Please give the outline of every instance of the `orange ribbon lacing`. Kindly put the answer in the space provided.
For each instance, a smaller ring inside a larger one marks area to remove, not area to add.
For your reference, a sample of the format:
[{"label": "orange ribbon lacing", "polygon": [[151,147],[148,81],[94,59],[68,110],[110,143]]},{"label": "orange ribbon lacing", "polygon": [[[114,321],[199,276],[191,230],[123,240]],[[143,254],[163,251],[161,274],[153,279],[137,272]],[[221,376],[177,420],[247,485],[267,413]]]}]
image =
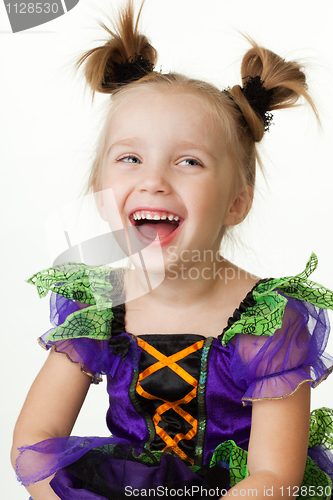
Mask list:
[{"label": "orange ribbon lacing", "polygon": [[[153,418],[156,433],[166,444],[163,451],[170,447],[181,459],[189,461],[193,466],[194,460],[190,458],[179,448],[178,444],[182,439],[189,440],[197,434],[197,420],[178,405],[187,404],[196,397],[197,391],[198,381],[176,363],[192,353],[203,347],[204,340],[199,341],[183,350],[176,353],[168,357],[163,354],[140,338],[138,338],[138,343],[141,348],[158,360],[158,361],[146,369],[139,375],[136,389],[139,395],[147,399],[154,400],[161,400],[164,404],[158,407]],[[150,394],[143,389],[140,382],[153,373],[167,366],[194,388],[181,400],[171,402]],[[185,434],[179,433],[173,438],[170,436],[158,425],[161,419],[161,415],[169,409],[173,409],[177,413],[193,427]]]}]

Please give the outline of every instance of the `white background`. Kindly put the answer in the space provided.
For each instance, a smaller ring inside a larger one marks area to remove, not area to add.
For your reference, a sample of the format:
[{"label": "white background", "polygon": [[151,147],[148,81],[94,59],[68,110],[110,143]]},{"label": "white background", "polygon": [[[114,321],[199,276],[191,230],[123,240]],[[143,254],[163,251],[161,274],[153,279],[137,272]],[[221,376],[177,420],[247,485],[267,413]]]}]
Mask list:
[{"label": "white background", "polygon": [[[92,106],[89,92],[84,92],[84,82],[73,72],[73,63],[82,52],[97,45],[96,41],[105,36],[95,21],[104,16],[100,10],[119,5],[120,1],[81,0],[68,14],[44,25],[21,33],[12,34],[3,4],[0,5],[1,129],[1,208],[2,348],[1,352],[2,384],[1,463],[3,499],[28,499],[25,489],[17,483],[9,462],[13,426],[28,390],[46,356],[34,339],[48,329],[48,299],[38,300],[36,289],[23,281],[33,274],[52,265],[45,236],[44,221],[57,208],[77,199],[84,188],[106,96],[98,96]],[[235,232],[236,246],[227,248],[227,256],[237,264],[262,277],[291,275],[302,271],[312,250],[319,256],[319,268],[311,278],[333,290],[333,270],[331,265],[333,156],[332,138],[333,108],[332,16],[333,6],[331,0],[318,0],[314,3],[301,0],[270,2],[266,0],[240,0],[236,2],[217,0],[147,0],[141,24],[159,52],[158,70],[161,64],[163,72],[176,71],[212,82],[222,89],[240,82],[240,62],[249,45],[239,32],[248,34],[259,43],[287,58],[299,59],[306,64],[310,91],[317,104],[323,126],[320,130],[312,113],[306,107],[274,113],[274,124],[262,144],[267,183],[259,175],[254,207],[238,236]],[[108,432],[104,423],[107,406],[105,382],[91,389],[74,431],[78,435],[104,435]],[[333,382],[330,378],[313,391],[313,406],[333,406]],[[327,349],[333,354],[333,341]]]}]

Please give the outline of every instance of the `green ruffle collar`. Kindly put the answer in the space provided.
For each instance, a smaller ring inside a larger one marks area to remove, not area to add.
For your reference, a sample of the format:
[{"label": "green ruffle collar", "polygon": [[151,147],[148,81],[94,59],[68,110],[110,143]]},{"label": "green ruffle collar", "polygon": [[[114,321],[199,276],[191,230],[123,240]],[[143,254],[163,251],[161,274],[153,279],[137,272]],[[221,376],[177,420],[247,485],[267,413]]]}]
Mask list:
[{"label": "green ruffle collar", "polygon": [[237,321],[227,329],[222,339],[222,344],[226,345],[237,333],[257,335],[267,335],[272,336],[277,329],[281,328],[284,313],[287,302],[287,298],[280,294],[279,291],[286,296],[308,302],[320,308],[327,309],[333,309],[333,292],[318,284],[308,279],[318,265],[318,258],[313,252],[307,263],[305,270],[296,276],[284,277],[276,279],[271,279],[263,283],[258,283],[253,289],[252,294],[255,304],[245,310]]},{"label": "green ruffle collar", "polygon": [[110,339],[111,334],[113,314],[111,309],[112,305],[113,286],[111,282],[111,274],[113,269],[107,266],[91,266],[81,263],[71,262],[46,269],[33,275],[27,282],[36,286],[40,298],[45,297],[50,290],[64,297],[89,306],[69,314],[62,324],[49,331],[40,338],[42,345],[60,340],[84,337],[100,340]]},{"label": "green ruffle collar", "polygon": [[25,282],[36,286],[40,298],[45,297],[50,290],[66,298],[91,305],[96,305],[101,308],[112,307],[111,292],[113,287],[110,281],[110,274],[113,269],[107,266],[98,266],[100,267],[91,266],[81,263],[76,263],[71,262],[64,264],[46,269],[35,274]]},{"label": "green ruffle collar", "polygon": [[[36,286],[40,298],[45,297],[50,290],[66,298],[89,305],[69,315],[64,323],[49,332],[46,341],[53,341],[83,336],[96,339],[107,339],[111,337],[113,313],[111,309],[113,287],[111,283],[111,273],[113,269],[107,266],[94,267],[82,263],[69,263],[49,268],[34,275],[26,281]],[[333,309],[333,292],[308,279],[317,266],[319,261],[313,252],[304,271],[295,276],[271,279],[263,283],[257,283],[252,292],[254,305],[248,307],[240,316],[226,331],[222,339],[222,344],[226,345],[237,334],[267,335],[272,336],[276,330],[282,326],[282,321],[287,301],[286,296],[308,302],[320,308]]]}]

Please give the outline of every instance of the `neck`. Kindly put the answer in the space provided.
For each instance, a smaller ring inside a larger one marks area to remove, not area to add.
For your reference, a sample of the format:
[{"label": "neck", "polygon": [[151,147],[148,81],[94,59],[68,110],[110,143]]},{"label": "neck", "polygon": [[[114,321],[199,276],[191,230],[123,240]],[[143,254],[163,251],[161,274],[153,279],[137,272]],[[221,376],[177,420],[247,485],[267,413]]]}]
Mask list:
[{"label": "neck", "polygon": [[221,257],[221,259],[211,262],[202,262],[186,267],[184,263],[180,266],[170,266],[166,272],[164,278],[159,274],[147,273],[147,271],[135,269],[128,272],[125,279],[126,302],[134,300],[142,302],[140,303],[160,304],[165,307],[182,308],[202,304],[210,301],[218,294],[224,293],[227,284],[231,282],[235,277],[235,266]]}]

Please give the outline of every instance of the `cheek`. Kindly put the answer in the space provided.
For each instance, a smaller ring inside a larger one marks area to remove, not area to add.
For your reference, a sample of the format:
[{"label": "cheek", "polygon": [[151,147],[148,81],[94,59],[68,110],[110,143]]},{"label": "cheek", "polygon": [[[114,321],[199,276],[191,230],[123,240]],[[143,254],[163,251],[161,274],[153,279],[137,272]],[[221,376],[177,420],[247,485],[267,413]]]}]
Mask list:
[{"label": "cheek", "polygon": [[196,220],[199,222],[202,234],[209,234],[218,239],[223,235],[226,218],[229,209],[231,197],[231,189],[225,180],[223,181],[215,180],[215,182],[204,183],[201,190],[197,192],[195,197],[193,197],[193,208],[196,214]]},{"label": "cheek", "polygon": [[115,172],[113,169],[109,168],[104,168],[102,172],[102,183],[103,188],[109,188],[113,186],[116,182],[116,177]]},{"label": "cheek", "polygon": [[110,193],[113,192],[113,195],[116,200],[118,205],[122,204],[121,203],[121,199],[124,197],[126,184],[119,176],[115,171],[109,169],[105,173],[103,177],[101,185],[103,191],[106,191]]},{"label": "cheek", "polygon": [[227,207],[229,202],[229,194],[228,190],[217,181],[215,182],[209,182],[203,183],[200,190],[196,194],[194,198],[195,204],[200,210],[213,214],[219,212]]},{"label": "cheek", "polygon": [[101,179],[100,192],[98,193],[99,205],[101,207],[100,212],[103,219],[108,222],[111,231],[116,231],[121,229],[124,227],[123,218],[124,220],[123,212],[126,195],[124,191],[124,183],[119,182],[111,172],[107,172],[107,174]]},{"label": "cheek", "polygon": [[128,194],[135,186],[135,180],[133,175],[126,173],[120,169],[116,167],[108,167],[104,172],[102,183],[103,188],[110,188],[114,189],[116,196],[118,196],[127,192]]}]

